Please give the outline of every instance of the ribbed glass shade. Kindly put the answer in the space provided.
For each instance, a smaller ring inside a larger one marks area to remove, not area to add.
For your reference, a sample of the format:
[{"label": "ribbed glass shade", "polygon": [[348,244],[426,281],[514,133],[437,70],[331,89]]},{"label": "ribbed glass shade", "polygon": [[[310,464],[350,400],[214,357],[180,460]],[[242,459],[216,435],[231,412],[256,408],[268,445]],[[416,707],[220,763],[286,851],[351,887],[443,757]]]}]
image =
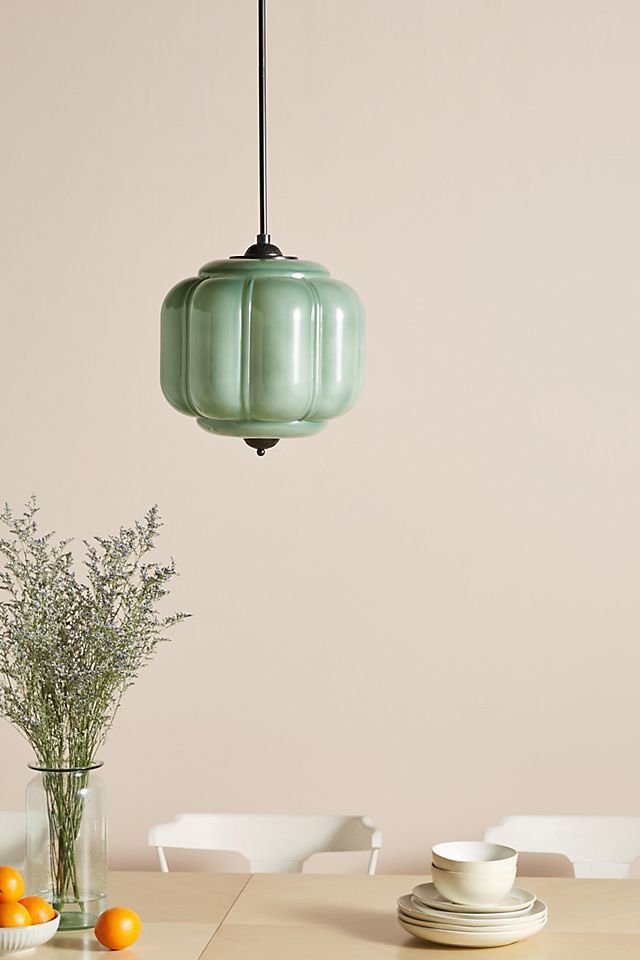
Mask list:
[{"label": "ribbed glass shade", "polygon": [[364,311],[359,297],[349,286],[330,277],[327,269],[313,262],[288,259],[253,259],[237,258],[206,263],[197,276],[180,282],[167,294],[162,310],[161,383],[165,397],[177,410],[196,418],[200,426],[215,433],[244,438],[280,438],[306,436],[322,430],[327,420],[345,413],[355,402],[363,385]]}]

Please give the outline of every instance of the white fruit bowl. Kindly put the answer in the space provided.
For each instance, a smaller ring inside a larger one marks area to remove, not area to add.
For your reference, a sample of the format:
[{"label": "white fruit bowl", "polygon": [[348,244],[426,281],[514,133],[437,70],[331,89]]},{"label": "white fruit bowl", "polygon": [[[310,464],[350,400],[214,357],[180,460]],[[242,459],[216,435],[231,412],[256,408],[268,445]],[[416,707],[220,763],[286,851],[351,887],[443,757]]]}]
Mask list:
[{"label": "white fruit bowl", "polygon": [[55,917],[48,922],[22,927],[0,927],[0,956],[34,948],[48,942],[57,932],[60,920],[60,914],[56,911]]}]

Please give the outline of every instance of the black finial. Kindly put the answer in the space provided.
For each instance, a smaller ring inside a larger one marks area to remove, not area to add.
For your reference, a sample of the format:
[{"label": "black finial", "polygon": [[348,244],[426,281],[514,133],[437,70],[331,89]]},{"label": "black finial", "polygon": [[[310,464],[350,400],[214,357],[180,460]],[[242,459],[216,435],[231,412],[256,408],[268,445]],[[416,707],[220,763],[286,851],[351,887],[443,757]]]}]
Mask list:
[{"label": "black finial", "polygon": [[243,441],[249,446],[256,450],[258,456],[263,457],[267,449],[274,447],[279,441],[279,439],[273,438],[250,438]]},{"label": "black finial", "polygon": [[252,259],[266,259],[283,258],[282,251],[275,245],[271,243],[271,237],[267,234],[259,234],[256,239],[256,243],[252,244],[243,254],[243,258]]}]

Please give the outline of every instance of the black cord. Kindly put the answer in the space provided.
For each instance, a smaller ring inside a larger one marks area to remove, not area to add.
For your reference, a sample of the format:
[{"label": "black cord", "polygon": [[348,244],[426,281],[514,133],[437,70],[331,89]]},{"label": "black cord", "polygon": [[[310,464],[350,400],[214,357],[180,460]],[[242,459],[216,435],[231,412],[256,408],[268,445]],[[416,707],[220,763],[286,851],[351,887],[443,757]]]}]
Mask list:
[{"label": "black cord", "polygon": [[257,242],[269,243],[267,203],[267,148],[266,139],[267,135],[266,126],[266,0],[258,0],[258,95],[259,117],[259,167],[260,189],[260,231]]},{"label": "black cord", "polygon": [[266,0],[258,0],[258,89],[259,153],[260,231],[256,239],[256,243],[251,245],[245,252],[243,256],[247,258],[269,259],[283,256],[281,250],[272,243],[268,230],[267,197],[267,134],[266,101]]}]

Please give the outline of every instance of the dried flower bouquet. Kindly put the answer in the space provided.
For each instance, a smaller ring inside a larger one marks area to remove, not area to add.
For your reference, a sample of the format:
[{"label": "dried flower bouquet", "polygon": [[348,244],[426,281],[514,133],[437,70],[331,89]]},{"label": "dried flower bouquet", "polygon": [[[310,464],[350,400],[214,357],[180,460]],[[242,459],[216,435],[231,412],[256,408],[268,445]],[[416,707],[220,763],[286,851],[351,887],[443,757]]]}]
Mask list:
[{"label": "dried flower bouquet", "polygon": [[[161,525],[157,506],[148,511],[144,520],[111,536],[86,541],[85,578],[76,577],[69,540],[55,541],[53,534],[39,534],[37,522],[38,502],[32,497],[21,515],[15,516],[7,504],[0,518],[9,536],[0,540],[0,713],[22,733],[34,749],[37,765],[48,770],[87,768],[96,762],[96,754],[106,738],[125,691],[134,683],[140,669],[151,659],[165,632],[188,615],[179,612],[165,617],[157,611],[157,603],[169,592],[167,586],[176,573],[173,561],[164,565],[148,561]],[[74,846],[83,812],[76,792],[67,797],[58,777],[44,778],[49,824],[53,900],[61,904],[78,896],[77,869]]]}]

